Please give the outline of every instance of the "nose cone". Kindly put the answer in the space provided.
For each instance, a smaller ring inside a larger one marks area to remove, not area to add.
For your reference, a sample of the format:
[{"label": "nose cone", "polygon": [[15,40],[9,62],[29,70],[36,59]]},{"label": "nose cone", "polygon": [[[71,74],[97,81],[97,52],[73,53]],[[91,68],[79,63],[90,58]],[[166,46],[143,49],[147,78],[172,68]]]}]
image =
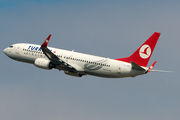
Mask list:
[{"label": "nose cone", "polygon": [[9,48],[5,48],[3,51],[5,55],[6,54],[8,56],[12,55],[11,54],[11,50],[10,52]]},{"label": "nose cone", "polygon": [[6,48],[3,50],[4,54],[8,55],[7,54],[7,48]]}]

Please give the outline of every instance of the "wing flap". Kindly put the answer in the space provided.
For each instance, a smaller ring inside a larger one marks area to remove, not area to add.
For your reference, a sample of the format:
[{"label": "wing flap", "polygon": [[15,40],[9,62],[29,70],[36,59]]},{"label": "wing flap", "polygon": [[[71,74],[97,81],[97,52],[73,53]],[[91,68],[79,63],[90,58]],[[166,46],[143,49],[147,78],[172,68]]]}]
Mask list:
[{"label": "wing flap", "polygon": [[85,74],[85,70],[83,68],[76,64],[71,64],[73,63],[69,64],[74,68],[77,69],[75,70],[81,74]]}]

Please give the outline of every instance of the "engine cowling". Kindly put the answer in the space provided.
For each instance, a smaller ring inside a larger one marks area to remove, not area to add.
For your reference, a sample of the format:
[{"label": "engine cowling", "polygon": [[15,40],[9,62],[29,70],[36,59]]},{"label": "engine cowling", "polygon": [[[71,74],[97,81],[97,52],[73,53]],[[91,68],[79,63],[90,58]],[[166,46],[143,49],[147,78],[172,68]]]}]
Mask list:
[{"label": "engine cowling", "polygon": [[50,70],[55,66],[50,62],[52,61],[45,59],[41,58],[37,58],[34,63],[35,66],[39,68]]},{"label": "engine cowling", "polygon": [[64,71],[65,74],[72,76],[78,77],[82,77],[82,75],[74,72],[68,71]]}]

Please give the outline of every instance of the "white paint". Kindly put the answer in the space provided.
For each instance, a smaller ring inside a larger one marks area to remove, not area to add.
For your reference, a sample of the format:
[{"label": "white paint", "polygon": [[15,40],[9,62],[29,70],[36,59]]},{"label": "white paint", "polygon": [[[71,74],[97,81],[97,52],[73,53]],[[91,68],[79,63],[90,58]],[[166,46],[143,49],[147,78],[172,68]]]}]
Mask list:
[{"label": "white paint", "polygon": [[[50,47],[47,48],[51,49],[49,50],[56,51],[55,55],[59,57],[62,61],[66,62],[68,57],[68,63],[69,65],[77,70],[77,73],[83,73],[96,76],[109,78],[113,78],[132,77],[136,77],[134,76],[145,74],[145,71],[140,71],[133,69],[132,68],[130,63],[127,63],[125,62],[107,58],[81,53],[64,50]],[[9,57],[15,60],[17,60],[23,62],[34,64],[35,60],[38,58],[42,58],[48,60],[48,58],[43,54],[36,52],[27,51],[27,50],[29,46],[33,46],[40,47],[40,45],[30,44],[22,43],[17,44],[11,45],[15,47],[11,48],[6,48],[4,51],[5,54]],[[17,47],[15,46],[20,46],[19,54],[15,54],[14,52]],[[64,69],[60,67],[62,66],[57,66],[55,69],[63,70]],[[11,54],[9,54],[5,51],[11,51]],[[148,70],[148,68],[144,67],[142,67],[146,70]],[[121,67],[120,70],[120,75],[119,72],[119,67]],[[74,58],[74,60],[72,59],[69,58]]]},{"label": "white paint", "polygon": [[139,51],[139,54],[141,58],[146,59],[151,55],[151,49],[149,45],[146,44],[142,46]]}]

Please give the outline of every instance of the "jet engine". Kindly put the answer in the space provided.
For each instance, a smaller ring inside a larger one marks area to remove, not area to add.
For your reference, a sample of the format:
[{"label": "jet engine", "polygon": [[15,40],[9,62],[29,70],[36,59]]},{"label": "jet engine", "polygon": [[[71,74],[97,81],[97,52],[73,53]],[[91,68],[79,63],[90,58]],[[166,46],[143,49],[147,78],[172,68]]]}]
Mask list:
[{"label": "jet engine", "polygon": [[35,66],[39,68],[50,70],[56,66],[52,64],[50,60],[45,59],[41,58],[37,58],[34,63]]}]

